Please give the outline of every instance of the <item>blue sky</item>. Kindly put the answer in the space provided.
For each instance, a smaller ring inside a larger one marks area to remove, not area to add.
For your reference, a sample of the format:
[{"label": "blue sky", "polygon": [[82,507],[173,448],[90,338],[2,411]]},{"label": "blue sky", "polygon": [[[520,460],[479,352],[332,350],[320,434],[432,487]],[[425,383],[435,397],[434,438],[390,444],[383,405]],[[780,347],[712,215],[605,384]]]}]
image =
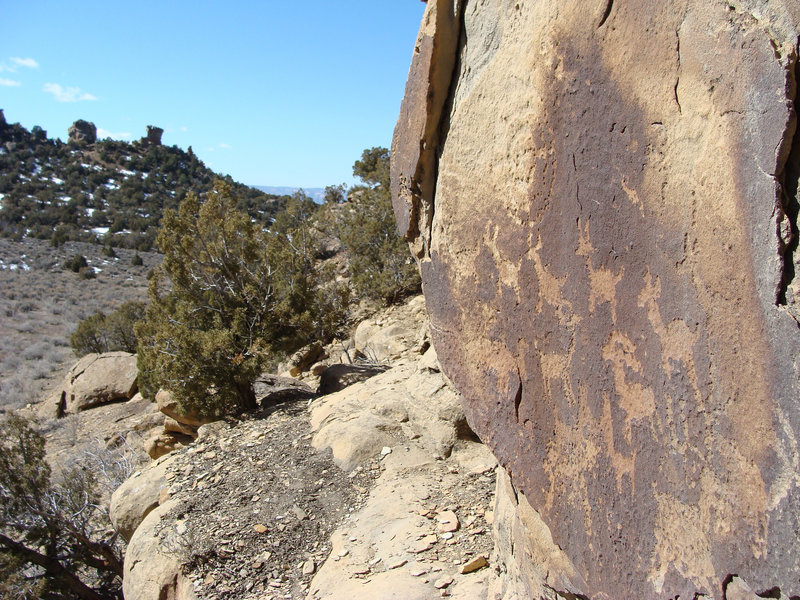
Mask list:
[{"label": "blue sky", "polygon": [[213,169],[249,185],[321,187],[352,181],[352,165],[366,147],[390,145],[420,20],[426,5],[419,0],[263,1],[82,1],[6,0],[0,20],[0,106],[9,122],[18,122],[29,129],[38,124],[51,136],[66,140],[68,126],[78,118],[95,122],[102,136],[128,140],[144,137],[147,124],[164,128],[163,143],[192,149]]}]

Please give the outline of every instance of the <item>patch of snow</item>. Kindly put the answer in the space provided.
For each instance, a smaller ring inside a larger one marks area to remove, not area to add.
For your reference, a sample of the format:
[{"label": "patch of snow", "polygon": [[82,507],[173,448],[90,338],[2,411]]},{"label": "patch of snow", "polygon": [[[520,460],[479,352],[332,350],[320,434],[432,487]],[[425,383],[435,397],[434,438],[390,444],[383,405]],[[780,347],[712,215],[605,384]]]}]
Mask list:
[{"label": "patch of snow", "polygon": [[116,190],[120,188],[120,186],[113,180],[111,180],[105,184],[104,185],[107,189],[112,190]]},{"label": "patch of snow", "polygon": [[104,235],[108,232],[110,228],[108,227],[95,227],[90,229],[91,232],[97,235]]},{"label": "patch of snow", "polygon": [[0,270],[5,270],[14,271],[18,270],[25,271],[30,271],[31,267],[24,262],[13,262],[8,264],[0,257]]},{"label": "patch of snow", "polygon": [[64,180],[54,176],[52,176],[49,180],[58,185],[62,185],[64,184]]},{"label": "patch of snow", "polygon": [[96,209],[92,208],[85,208],[85,210],[86,216],[91,217],[92,217]]},{"label": "patch of snow", "polygon": [[136,172],[128,170],[122,169],[121,169],[117,172],[127,177],[136,175]]}]

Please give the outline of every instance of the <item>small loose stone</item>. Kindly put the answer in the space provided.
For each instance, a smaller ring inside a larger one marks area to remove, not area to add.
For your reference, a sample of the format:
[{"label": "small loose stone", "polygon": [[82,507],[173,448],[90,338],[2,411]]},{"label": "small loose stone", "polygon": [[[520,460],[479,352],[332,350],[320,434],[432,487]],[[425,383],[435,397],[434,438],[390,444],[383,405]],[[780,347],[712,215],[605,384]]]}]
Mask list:
[{"label": "small loose stone", "polygon": [[305,575],[310,575],[314,573],[316,566],[313,560],[308,560],[303,563],[302,568],[302,573]]},{"label": "small loose stone", "polygon": [[436,580],[434,583],[434,587],[438,589],[443,589],[449,586],[453,581],[453,577],[446,576]]},{"label": "small loose stone", "polygon": [[474,558],[468,562],[462,565],[460,572],[464,574],[470,573],[478,570],[488,566],[488,562],[485,556],[480,555]]}]

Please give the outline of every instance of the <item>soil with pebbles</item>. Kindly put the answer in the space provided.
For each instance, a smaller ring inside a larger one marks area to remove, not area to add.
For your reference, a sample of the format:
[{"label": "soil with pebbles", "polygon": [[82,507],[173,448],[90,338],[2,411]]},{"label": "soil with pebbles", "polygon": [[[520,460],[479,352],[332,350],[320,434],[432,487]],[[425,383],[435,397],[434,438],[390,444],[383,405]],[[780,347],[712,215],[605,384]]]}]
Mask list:
[{"label": "soil with pebbles", "polygon": [[164,527],[174,527],[170,543],[182,558],[198,598],[305,598],[312,575],[330,552],[329,537],[339,523],[361,506],[381,467],[379,462],[348,475],[335,466],[328,453],[319,453],[310,446],[307,401],[288,401],[266,409],[262,414],[236,422],[220,422],[208,426],[196,444],[182,451],[168,475],[171,497],[182,501],[163,519]]}]

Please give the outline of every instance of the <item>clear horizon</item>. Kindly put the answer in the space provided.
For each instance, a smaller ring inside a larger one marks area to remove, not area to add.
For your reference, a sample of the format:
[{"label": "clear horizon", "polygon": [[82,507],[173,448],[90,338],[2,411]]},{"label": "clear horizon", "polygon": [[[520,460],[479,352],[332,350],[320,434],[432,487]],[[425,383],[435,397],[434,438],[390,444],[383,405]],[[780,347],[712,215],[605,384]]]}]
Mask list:
[{"label": "clear horizon", "polygon": [[164,128],[163,144],[193,150],[211,169],[251,186],[321,188],[342,183],[353,184],[352,165],[366,148],[390,145],[424,4],[418,0],[378,3],[361,0],[337,4],[316,0],[302,4],[278,2],[233,2],[228,4],[146,1],[134,4],[103,3],[95,0],[71,4],[52,1],[6,5],[0,29],[0,107],[9,123],[43,127],[51,138],[66,140],[68,127],[79,118],[96,124],[99,137],[130,141],[144,137],[147,124]]}]

